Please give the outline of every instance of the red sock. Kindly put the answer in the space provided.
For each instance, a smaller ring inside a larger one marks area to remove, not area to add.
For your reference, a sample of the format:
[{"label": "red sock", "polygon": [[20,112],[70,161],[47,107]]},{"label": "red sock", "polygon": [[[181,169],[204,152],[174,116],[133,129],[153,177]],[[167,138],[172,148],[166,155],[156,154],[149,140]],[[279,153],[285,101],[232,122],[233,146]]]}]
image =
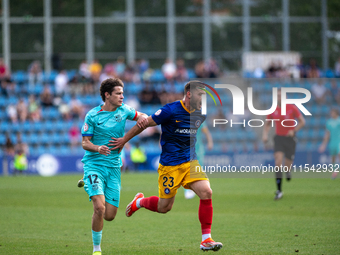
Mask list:
[{"label": "red sock", "polygon": [[198,214],[199,216],[199,220],[201,224],[202,235],[203,234],[209,234],[211,233],[211,229],[213,213],[212,199],[208,199],[202,200],[201,198],[200,202]]},{"label": "red sock", "polygon": [[158,212],[158,205],[159,197],[155,196],[150,196],[152,197],[142,198],[140,201],[140,206],[145,208],[151,211]]}]

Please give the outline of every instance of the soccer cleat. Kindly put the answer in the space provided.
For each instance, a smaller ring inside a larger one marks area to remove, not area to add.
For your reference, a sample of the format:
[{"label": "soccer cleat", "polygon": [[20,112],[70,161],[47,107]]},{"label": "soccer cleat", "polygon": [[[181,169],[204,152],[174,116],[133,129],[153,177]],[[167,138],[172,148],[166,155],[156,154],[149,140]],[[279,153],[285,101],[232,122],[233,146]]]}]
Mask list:
[{"label": "soccer cleat", "polygon": [[212,250],[213,251],[217,251],[223,247],[223,244],[220,242],[215,242],[212,238],[209,238],[205,239],[205,240],[201,242],[200,247],[201,250],[206,251]]},{"label": "soccer cleat", "polygon": [[278,200],[282,198],[283,194],[284,193],[278,190],[275,192],[275,195],[274,200]]},{"label": "soccer cleat", "polygon": [[92,254],[94,255],[102,255],[101,251],[97,251]]},{"label": "soccer cleat", "polygon": [[136,203],[138,198],[144,198],[144,194],[142,193],[137,193],[133,200],[127,205],[126,210],[126,215],[127,217],[131,217],[133,213],[140,209],[140,208],[137,207]]},{"label": "soccer cleat", "polygon": [[83,178],[79,180],[77,186],[80,188],[84,187],[85,183],[84,184]]}]

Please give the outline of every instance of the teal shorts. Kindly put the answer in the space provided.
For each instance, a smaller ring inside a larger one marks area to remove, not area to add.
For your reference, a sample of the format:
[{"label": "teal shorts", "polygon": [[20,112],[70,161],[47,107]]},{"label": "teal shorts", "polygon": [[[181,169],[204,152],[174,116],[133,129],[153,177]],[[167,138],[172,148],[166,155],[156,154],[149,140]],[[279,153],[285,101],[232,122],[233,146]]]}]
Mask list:
[{"label": "teal shorts", "polygon": [[120,167],[109,167],[90,164],[85,164],[83,168],[84,168],[84,175],[83,179],[85,183],[84,189],[89,196],[89,201],[91,201],[91,197],[97,195],[105,195],[105,202],[109,203],[118,208],[120,200],[121,180],[120,175],[121,177],[121,171]]},{"label": "teal shorts", "polygon": [[330,155],[338,155],[340,152],[340,143],[330,143],[329,146],[329,151]]}]

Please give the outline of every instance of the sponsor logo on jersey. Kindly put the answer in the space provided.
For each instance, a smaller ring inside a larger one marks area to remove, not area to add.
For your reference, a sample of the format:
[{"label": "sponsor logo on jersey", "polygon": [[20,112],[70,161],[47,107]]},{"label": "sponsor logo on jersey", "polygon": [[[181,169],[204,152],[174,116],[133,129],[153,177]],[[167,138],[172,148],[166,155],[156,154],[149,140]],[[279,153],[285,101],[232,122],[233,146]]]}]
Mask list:
[{"label": "sponsor logo on jersey", "polygon": [[196,134],[197,132],[197,130],[195,129],[177,129],[176,128],[175,133],[186,134]]},{"label": "sponsor logo on jersey", "polygon": [[98,190],[98,184],[96,183],[94,184],[92,184],[92,190]]},{"label": "sponsor logo on jersey", "polygon": [[159,109],[160,110],[156,111],[155,115],[158,116],[161,112],[163,110]]},{"label": "sponsor logo on jersey", "polygon": [[170,193],[170,189],[169,188],[165,188],[164,192],[166,193],[164,194],[169,194]]},{"label": "sponsor logo on jersey", "polygon": [[88,131],[88,125],[89,124],[85,123],[83,128],[84,132]]}]

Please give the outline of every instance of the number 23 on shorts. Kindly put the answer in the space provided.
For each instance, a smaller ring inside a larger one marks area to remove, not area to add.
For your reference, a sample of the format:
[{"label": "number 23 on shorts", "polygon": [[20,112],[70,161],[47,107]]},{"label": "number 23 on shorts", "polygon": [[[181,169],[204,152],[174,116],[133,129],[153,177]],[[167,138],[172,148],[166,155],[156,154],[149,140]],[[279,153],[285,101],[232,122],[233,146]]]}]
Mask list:
[{"label": "number 23 on shorts", "polygon": [[163,187],[167,187],[172,188],[174,185],[174,177],[171,177],[163,176],[162,181],[163,179]]}]

